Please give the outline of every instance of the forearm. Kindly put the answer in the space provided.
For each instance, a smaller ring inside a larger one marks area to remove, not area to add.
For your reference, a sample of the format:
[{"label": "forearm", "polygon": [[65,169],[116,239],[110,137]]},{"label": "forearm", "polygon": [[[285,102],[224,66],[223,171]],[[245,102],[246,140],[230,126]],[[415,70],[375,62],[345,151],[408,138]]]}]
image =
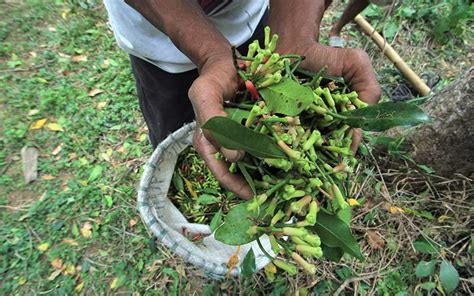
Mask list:
[{"label": "forearm", "polygon": [[207,62],[212,58],[220,58],[226,56],[231,57],[231,46],[227,40],[215,27],[209,20],[196,1],[188,0],[125,0],[127,4],[136,10],[158,29],[166,34],[178,48],[197,66],[199,71],[202,71]]},{"label": "forearm", "polygon": [[317,41],[319,38],[319,30],[322,17],[325,10],[325,0],[296,0],[292,1],[282,0],[271,0],[270,4],[269,25],[274,33],[280,34],[279,45],[292,44],[296,43],[301,44],[305,44]]}]

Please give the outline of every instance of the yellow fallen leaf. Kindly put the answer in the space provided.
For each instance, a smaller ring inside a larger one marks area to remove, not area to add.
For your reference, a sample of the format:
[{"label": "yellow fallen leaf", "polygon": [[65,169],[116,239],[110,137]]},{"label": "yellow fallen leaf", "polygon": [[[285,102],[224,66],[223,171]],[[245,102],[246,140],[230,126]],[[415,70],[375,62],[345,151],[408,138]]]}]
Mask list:
[{"label": "yellow fallen leaf", "polygon": [[275,265],[271,262],[267,264],[264,268],[265,271],[269,273],[275,274],[277,271],[277,269]]},{"label": "yellow fallen leaf", "polygon": [[102,102],[98,102],[96,107],[98,110],[102,110],[107,104],[107,102],[105,101],[100,101]]},{"label": "yellow fallen leaf", "polygon": [[108,154],[104,153],[100,153],[99,156],[104,160],[108,162],[110,162],[110,156]]},{"label": "yellow fallen leaf", "polygon": [[72,56],[59,52],[58,51],[58,55],[63,58],[70,59],[71,57]]},{"label": "yellow fallen leaf", "polygon": [[38,120],[30,126],[30,129],[34,130],[39,129],[43,127],[47,120],[48,119],[44,118]]},{"label": "yellow fallen leaf", "polygon": [[71,61],[76,62],[82,62],[87,61],[88,57],[87,59],[87,56],[83,55],[75,55],[77,56],[73,56],[71,59]]},{"label": "yellow fallen leaf", "polygon": [[49,281],[53,281],[55,278],[61,274],[61,270],[57,270],[55,271],[47,278]]},{"label": "yellow fallen leaf", "polygon": [[51,262],[51,266],[56,269],[62,269],[63,265],[63,263],[62,259],[57,258],[55,259]]},{"label": "yellow fallen leaf", "polygon": [[63,131],[63,128],[57,123],[49,123],[47,126],[48,129],[52,131]]},{"label": "yellow fallen leaf", "polygon": [[49,243],[43,243],[37,246],[37,248],[38,250],[43,252],[47,250],[49,247]]},{"label": "yellow fallen leaf", "polygon": [[18,282],[19,285],[24,285],[27,281],[28,280],[24,277],[20,277],[17,282]]},{"label": "yellow fallen leaf", "polygon": [[88,92],[88,96],[91,97],[93,97],[103,92],[103,90],[96,88],[93,89]]},{"label": "yellow fallen leaf", "polygon": [[53,150],[51,154],[54,156],[58,154],[62,149],[62,144],[59,145]]},{"label": "yellow fallen leaf", "polygon": [[350,206],[358,206],[360,205],[358,201],[356,199],[350,198],[347,200]]},{"label": "yellow fallen leaf", "polygon": [[88,185],[88,181],[86,180],[79,180],[78,182],[83,186],[87,186]]},{"label": "yellow fallen leaf", "polygon": [[110,289],[116,289],[118,287],[119,283],[119,278],[117,277],[115,277],[112,281],[110,285]]},{"label": "yellow fallen leaf", "polygon": [[76,269],[74,265],[72,264],[67,264],[63,270],[64,274],[67,275],[71,275],[75,273],[76,271]]},{"label": "yellow fallen leaf", "polygon": [[79,244],[73,239],[69,239],[65,238],[67,239],[63,239],[63,242],[69,245],[74,246],[79,246]]},{"label": "yellow fallen leaf", "polygon": [[397,214],[406,212],[401,208],[396,206],[391,205],[388,210],[390,210],[388,211],[392,214]]},{"label": "yellow fallen leaf", "polygon": [[230,276],[232,271],[237,265],[239,261],[240,246],[238,246],[236,251],[229,259],[227,263],[227,266],[228,270],[226,276],[227,277],[229,277]]},{"label": "yellow fallen leaf", "polygon": [[438,222],[441,223],[442,223],[450,218],[450,217],[446,215],[442,215],[438,218]]},{"label": "yellow fallen leaf", "polygon": [[80,293],[82,290],[84,286],[84,282],[81,282],[81,283],[77,285],[74,289],[74,290],[76,293]]},{"label": "yellow fallen leaf", "polygon": [[89,222],[85,222],[81,229],[80,230],[82,236],[86,238],[90,238],[92,234],[92,224]]},{"label": "yellow fallen leaf", "polygon": [[56,178],[56,177],[49,174],[45,175],[44,174],[41,178],[44,180],[52,180]]},{"label": "yellow fallen leaf", "polygon": [[69,9],[66,9],[61,12],[61,17],[65,20],[66,20],[70,11]]},{"label": "yellow fallen leaf", "polygon": [[182,177],[185,183],[185,185],[188,191],[191,195],[193,199],[197,199],[198,198],[197,194],[193,189],[192,183],[183,176],[184,177]]},{"label": "yellow fallen leaf", "polygon": [[28,113],[29,116],[32,116],[40,112],[40,110],[36,109],[31,109]]}]

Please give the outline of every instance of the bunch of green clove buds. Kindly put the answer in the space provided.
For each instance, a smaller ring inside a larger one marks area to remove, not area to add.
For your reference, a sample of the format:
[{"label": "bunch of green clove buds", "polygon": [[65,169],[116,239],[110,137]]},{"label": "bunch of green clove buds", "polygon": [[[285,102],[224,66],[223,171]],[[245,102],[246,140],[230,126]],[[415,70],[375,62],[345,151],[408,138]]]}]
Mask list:
[{"label": "bunch of green clove buds", "polygon": [[[342,81],[324,77],[323,73],[310,73],[299,68],[303,57],[296,55],[280,55],[274,52],[278,39],[277,34],[270,38],[270,30],[267,26],[265,30],[265,42],[262,48],[257,40],[250,44],[247,56],[238,56],[234,54],[235,67],[246,89],[238,94],[235,102],[227,109],[229,116],[238,109],[246,115],[238,117],[239,122],[247,128],[271,138],[286,157],[276,158],[258,157],[248,153],[242,161],[243,165],[231,165],[230,169],[233,173],[239,169],[255,191],[255,197],[248,203],[247,211],[258,214],[246,233],[254,237],[268,235],[273,251],[278,257],[272,257],[272,263],[290,274],[296,274],[298,264],[306,273],[314,274],[316,269],[309,259],[323,257],[322,243],[314,227],[317,223],[317,218],[319,210],[343,217],[350,213],[350,206],[347,201],[350,184],[350,177],[358,162],[351,150],[354,130],[340,119],[343,112],[368,106]],[[301,88],[310,94],[309,101],[300,97]]]}]

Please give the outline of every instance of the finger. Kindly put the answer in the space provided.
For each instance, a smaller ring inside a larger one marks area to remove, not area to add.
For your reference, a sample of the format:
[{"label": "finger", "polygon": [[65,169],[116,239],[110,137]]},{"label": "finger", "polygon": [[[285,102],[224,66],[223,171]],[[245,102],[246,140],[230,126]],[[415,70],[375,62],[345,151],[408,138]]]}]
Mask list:
[{"label": "finger", "polygon": [[357,92],[359,96],[359,98],[369,104],[376,104],[380,98],[381,92],[381,88],[378,82],[369,57],[365,51],[358,49],[347,49],[345,52],[343,75],[345,79],[351,83],[351,88]]},{"label": "finger", "polygon": [[234,193],[244,199],[250,199],[253,195],[252,191],[243,177],[237,174],[233,174],[229,172],[229,163],[223,160],[218,160],[214,157],[217,150],[200,132],[196,132],[193,138],[194,145],[197,151],[217,180],[224,188]]},{"label": "finger", "polygon": [[226,159],[231,162],[235,162],[240,160],[244,157],[245,153],[244,151],[240,150],[232,150],[222,147],[221,146],[220,151],[225,158]]},{"label": "finger", "polygon": [[352,142],[350,148],[352,151],[354,155],[355,155],[358,149],[362,136],[362,130],[359,128],[355,128],[354,130],[353,128],[353,133]]}]

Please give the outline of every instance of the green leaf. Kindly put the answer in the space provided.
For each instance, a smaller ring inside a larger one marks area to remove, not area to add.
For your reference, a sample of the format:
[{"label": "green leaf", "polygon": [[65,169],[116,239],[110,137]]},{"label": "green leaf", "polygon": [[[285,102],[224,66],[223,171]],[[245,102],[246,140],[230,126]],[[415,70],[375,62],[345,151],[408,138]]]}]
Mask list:
[{"label": "green leaf", "polygon": [[426,282],[421,284],[420,283],[420,288],[422,288],[422,289],[430,291],[436,288],[436,283],[432,282]]},{"label": "green leaf", "polygon": [[249,202],[245,202],[238,205],[231,209],[228,214],[223,225],[217,229],[215,235],[215,239],[224,243],[230,245],[234,246],[241,245],[248,243],[256,239],[256,236],[247,234],[249,227],[255,224],[248,218],[255,218],[259,215],[254,212],[250,212],[246,209]]},{"label": "green leaf", "polygon": [[343,120],[348,125],[370,131],[383,131],[398,126],[409,127],[424,123],[429,122],[430,118],[418,107],[412,104],[406,103],[400,103],[386,102],[354,110],[341,113],[339,114],[348,118]]},{"label": "green leaf", "polygon": [[341,248],[337,248],[329,247],[323,243],[322,242],[321,247],[323,251],[323,256],[327,259],[334,262],[338,263],[344,254],[344,252]]},{"label": "green leaf", "polygon": [[99,165],[96,165],[92,170],[89,175],[88,180],[90,182],[94,181],[100,177],[102,175],[103,167]]},{"label": "green leaf", "polygon": [[420,261],[417,265],[415,271],[416,276],[419,277],[424,277],[431,276],[434,274],[435,268],[436,260],[431,260],[433,261]]},{"label": "green leaf", "polygon": [[243,120],[248,118],[248,117],[250,113],[248,110],[244,110],[237,108],[225,108],[224,111],[228,114],[228,118],[229,118],[235,121],[240,124],[243,124]]},{"label": "green leaf", "polygon": [[237,165],[242,173],[246,181],[250,187],[254,195],[257,195],[255,185],[253,179],[249,174],[245,166],[242,161],[238,161],[237,164]]},{"label": "green leaf", "polygon": [[196,201],[199,205],[206,205],[213,204],[219,201],[219,198],[215,196],[208,194],[201,194]]},{"label": "green leaf", "polygon": [[334,215],[331,215],[323,211],[319,211],[317,217],[316,225],[313,227],[314,231],[318,234],[326,246],[333,248],[340,248],[347,253],[357,258],[363,262],[364,258],[360,251],[359,245],[358,244],[354,237],[353,237],[347,224],[342,221]]},{"label": "green leaf", "polygon": [[184,186],[182,177],[177,173],[175,172],[173,175],[172,181],[174,186],[177,191],[184,191]]},{"label": "green leaf", "polygon": [[443,289],[448,293],[454,291],[457,287],[459,283],[459,275],[457,271],[453,265],[449,262],[445,261],[443,261],[440,266],[440,271],[439,276]]},{"label": "green leaf", "polygon": [[212,233],[213,232],[221,225],[222,221],[222,210],[220,209],[214,216],[211,221],[210,223],[210,227]]},{"label": "green leaf", "polygon": [[248,277],[255,273],[256,272],[256,268],[255,255],[252,248],[247,252],[247,253],[242,263],[242,270],[241,272],[242,276],[247,277]]},{"label": "green leaf", "polygon": [[430,239],[428,240],[423,237],[422,237],[413,243],[413,244],[416,251],[421,253],[437,255],[440,252],[436,245],[434,241]]},{"label": "green leaf", "polygon": [[337,216],[338,218],[349,226],[352,218],[352,210],[349,206],[345,208],[340,210],[337,212]]},{"label": "green leaf", "polygon": [[281,82],[259,90],[260,94],[264,100],[269,110],[275,113],[291,116],[299,115],[301,111],[305,110],[314,99],[314,95],[310,88],[303,86],[291,79],[283,79]]},{"label": "green leaf", "polygon": [[208,130],[216,141],[224,147],[230,149],[244,150],[256,157],[263,158],[285,158],[285,154],[280,149],[273,139],[267,136],[252,130],[226,117],[217,116],[208,120],[201,128]]},{"label": "green leaf", "polygon": [[113,204],[113,201],[112,196],[108,195],[105,195],[104,197],[106,206],[110,208]]}]

